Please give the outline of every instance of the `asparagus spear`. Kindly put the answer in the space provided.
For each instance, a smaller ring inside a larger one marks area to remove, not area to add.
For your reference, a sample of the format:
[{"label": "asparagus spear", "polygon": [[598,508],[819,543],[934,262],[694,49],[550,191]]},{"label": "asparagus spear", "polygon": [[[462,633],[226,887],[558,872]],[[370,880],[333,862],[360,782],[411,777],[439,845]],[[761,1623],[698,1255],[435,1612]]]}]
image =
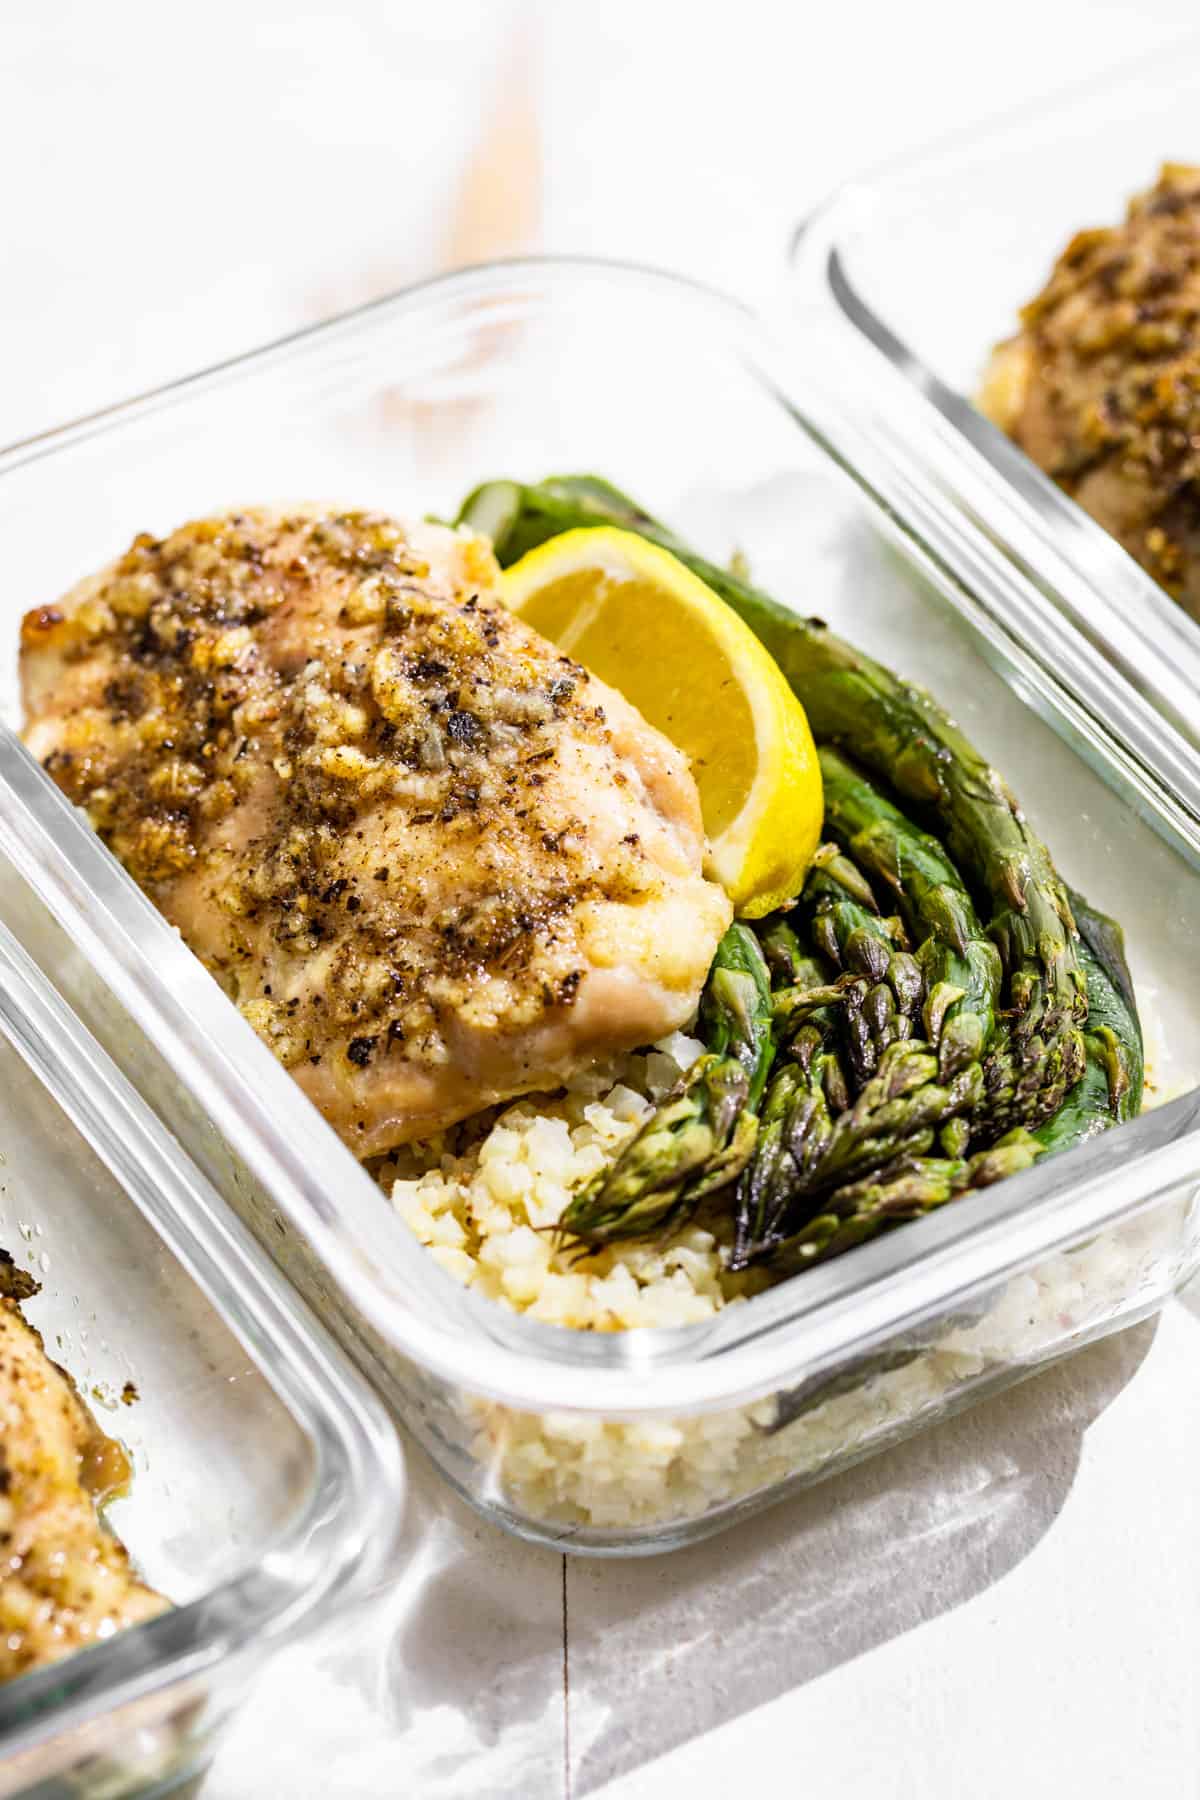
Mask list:
[{"label": "asparagus spear", "polygon": [[1081,933],[1080,957],[1087,981],[1089,1008],[1088,1026],[1084,1036],[1086,1059],[1083,1076],[1066,1097],[1059,1111],[1033,1133],[1047,1155],[1069,1148],[1137,1115],[1141,1108],[1144,1083],[1144,1056],[1140,1024],[1120,926],[1072,891],[1070,898]]},{"label": "asparagus spear", "polygon": [[826,825],[856,864],[889,890],[918,949],[917,958],[927,995],[925,1036],[939,1048],[939,1076],[944,1080],[982,1055],[993,1031],[1001,978],[1000,960],[994,945],[986,938],[962,879],[935,838],[920,831],[838,752],[826,744],[818,751],[825,793]]},{"label": "asparagus spear", "polygon": [[[874,891],[865,873],[841,851],[836,843],[830,841],[820,845],[814,855],[812,869],[814,873],[819,871],[825,874],[840,892],[837,898],[849,898],[873,916],[879,917],[880,910]],[[886,935],[891,938],[897,934],[890,923],[885,926]]]},{"label": "asparagus spear", "polygon": [[878,1055],[893,1039],[910,1036],[923,990],[922,979],[914,958],[896,946],[901,934],[898,921],[881,919],[867,878],[830,843],[819,848],[804,892],[817,949],[844,977],[831,984],[826,970],[805,951],[790,921],[779,914],[760,927],[760,940],[776,987],[773,997],[774,1020],[786,1039],[790,1033],[793,1055],[806,1069],[819,1049],[827,1058],[816,1073],[835,1099],[846,1092],[846,1082],[839,1063],[835,1070],[828,1045],[835,1019],[830,1007],[841,1002],[841,1017],[860,1082],[877,1067]]},{"label": "asparagus spear", "polygon": [[849,1062],[859,1086],[877,1070],[880,1055],[890,1042],[912,1036],[926,987],[918,960],[898,945],[899,929],[896,921],[884,920],[847,894],[839,867],[827,859],[814,867],[806,883],[801,905],[810,916],[811,935],[818,949],[853,979],[848,982],[843,1012]]},{"label": "asparagus spear", "polygon": [[[821,851],[804,890],[803,910],[811,909],[815,941],[840,967],[858,970],[833,987],[822,987],[822,965],[805,956],[789,923],[772,922],[764,936],[771,969],[793,985],[774,996],[777,1022],[796,1005],[805,1021],[789,1046],[793,1062],[776,1070],[768,1087],[755,1155],[738,1183],[733,1268],[767,1254],[780,1237],[795,1200],[826,1184],[831,1168],[846,1179],[859,1168],[853,1159],[886,1160],[896,1151],[878,1146],[890,1131],[914,1148],[932,1148],[935,1126],[956,1117],[978,1085],[978,1070],[951,1097],[936,1085],[937,1064],[924,1045],[913,1045],[914,1056],[893,1060],[893,1076],[879,1079],[880,1062],[890,1045],[908,1037],[924,986],[913,959],[895,947],[896,927],[847,894],[843,871],[851,871],[850,886],[862,894],[863,876],[855,866]],[[847,1038],[849,1055],[863,1092],[853,1115],[833,1040],[839,1016]],[[839,1015],[830,1004],[814,1006],[812,1001],[836,997],[840,985],[845,998]],[[875,908],[868,884],[865,896]]]},{"label": "asparagus spear", "polygon": [[[828,1144],[835,1116],[848,1104],[849,1096],[835,1043],[836,1008],[828,1004],[810,1009],[789,1043],[789,1060],[774,1069],[765,1092],[755,1153],[739,1178],[734,1207],[735,1231],[733,1267],[742,1267],[756,1246],[775,1240],[795,1182],[803,1179]],[[763,948],[772,973],[792,984],[791,992],[821,992],[825,970],[801,945],[789,923],[778,919],[763,934]],[[824,991],[836,995],[839,990],[825,986]]]},{"label": "asparagus spear", "polygon": [[994,1147],[965,1160],[911,1156],[902,1158],[881,1173],[842,1187],[824,1205],[824,1210],[810,1218],[773,1248],[767,1259],[779,1273],[793,1273],[834,1256],[895,1225],[919,1218],[971,1190],[984,1187],[1030,1167],[1042,1148],[1029,1133],[1017,1129]]},{"label": "asparagus spear", "polygon": [[772,1011],[774,1020],[785,1036],[791,1035],[800,1024],[808,1021],[815,1013],[844,1003],[850,987],[846,980],[839,980],[814,986],[803,984],[776,990],[772,993]]},{"label": "asparagus spear", "polygon": [[[952,861],[988,895],[994,910],[988,928],[1004,967],[1007,1009],[1013,1017],[1006,1040],[1021,1074],[1021,1095],[1038,1112],[1037,1066],[1054,1051],[1047,1087],[1053,1096],[1064,1071],[1082,1065],[1081,1025],[1086,1016],[1086,984],[1077,954],[1078,937],[1067,896],[1046,849],[1031,828],[1007,786],[930,696],[855,650],[816,619],[805,620],[736,576],[699,556],[627,496],[595,476],[554,477],[534,487],[504,483],[506,503],[494,543],[502,565],[565,529],[601,525],[618,526],[661,544],[685,562],[739,614],[767,647],[804,705],[816,738],[844,745],[860,762],[885,777],[900,794],[939,819]],[[459,519],[482,525],[497,515],[493,483],[469,495]]]},{"label": "asparagus spear", "polygon": [[968,1190],[983,1187],[1029,1167],[1036,1157],[1067,1149],[1138,1113],[1143,1087],[1143,1056],[1140,1027],[1119,927],[1072,892],[1071,901],[1081,932],[1080,956],[1088,984],[1089,1026],[1085,1039],[1087,1058],[1085,1073],[1054,1117],[1031,1133],[1017,1129],[969,1159],[913,1159],[882,1174],[839,1189],[818,1215],[757,1256],[780,1272],[794,1272],[832,1256],[882,1230],[932,1210]]},{"label": "asparagus spear", "polygon": [[[735,1269],[745,1267],[761,1246],[778,1241],[780,1224],[795,1178],[796,1166],[789,1142],[796,1107],[808,1103],[811,1111],[814,1096],[809,1093],[807,1075],[794,1063],[785,1063],[774,1070],[765,1093],[754,1154],[740,1176],[735,1195],[735,1236],[730,1265]],[[825,1139],[831,1125],[826,1108],[823,1125]]]},{"label": "asparagus spear", "polygon": [[[1115,920],[1097,910],[1077,891],[1068,890],[1072,907],[1077,917],[1090,976],[1096,977],[1097,1004],[1105,1014],[1105,1021],[1120,1038],[1130,1064],[1130,1087],[1137,1090],[1130,1117],[1139,1110],[1144,1072],[1142,1031],[1132,976],[1127,963],[1123,930]],[[1089,977],[1089,1021],[1091,1014],[1092,981]]]},{"label": "asparagus spear", "polygon": [[[928,1211],[970,1189],[982,1187],[1029,1167],[1037,1156],[1058,1153],[1136,1115],[1140,1108],[1144,1075],[1142,1040],[1131,978],[1126,964],[1120,928],[1073,892],[1070,900],[1081,930],[1080,956],[1088,984],[1089,1008],[1085,1072],[1053,1117],[1031,1133],[1017,1128],[972,1158],[910,1159],[906,1165],[839,1189],[816,1216],[775,1244],[767,1237],[754,1246],[746,1260],[769,1261],[773,1267],[794,1271],[833,1255],[881,1229]],[[961,1122],[961,1115],[942,1128],[943,1145]]]},{"label": "asparagus spear", "polygon": [[757,1110],[774,1052],[769,972],[754,932],[736,921],[721,940],[701,999],[700,1020],[708,1050],[653,1112],[615,1161],[576,1194],[561,1217],[562,1232],[591,1244],[640,1235],[680,1222],[704,1196],[734,1180],[751,1157],[757,1134]]},{"label": "asparagus spear", "polygon": [[1033,1129],[1054,1117],[1087,1068],[1084,1034],[1052,1030],[1023,1042],[1008,1025],[1002,1027],[985,1061],[983,1092],[978,1112],[977,1136],[995,1139],[1020,1123]]},{"label": "asparagus spear", "polygon": [[[1065,1150],[1138,1113],[1143,1087],[1143,1050],[1131,978],[1125,961],[1120,928],[1073,892],[1070,899],[1081,930],[1080,956],[1088,984],[1089,1008],[1085,1072],[1053,1117],[1031,1133],[1018,1128],[970,1158],[955,1157],[910,1159],[883,1173],[840,1188],[822,1204],[821,1212],[784,1238],[765,1236],[752,1246],[746,1260],[769,1261],[773,1267],[794,1271],[833,1255],[884,1228],[933,1209],[969,1189],[980,1188],[1029,1167],[1036,1157]],[[941,1129],[942,1148],[947,1151],[963,1118],[959,1114]]]},{"label": "asparagus spear", "polygon": [[926,1043],[901,1041],[890,1045],[881,1058],[879,1069],[850,1106],[836,1120],[827,1148],[813,1167],[805,1186],[810,1192],[824,1192],[871,1173],[904,1154],[925,1155],[933,1146],[938,1129],[948,1120],[974,1112],[982,1092],[982,1076],[979,1064],[970,1064],[945,1083],[939,1082],[937,1057]]},{"label": "asparagus spear", "polygon": [[810,1128],[808,1155],[798,1153],[793,1119],[799,1097],[788,1096],[791,1109],[780,1119],[778,1152],[772,1137],[765,1159],[757,1155],[738,1190],[747,1197],[729,1266],[737,1270],[752,1260],[769,1259],[785,1237],[788,1220],[812,1215],[821,1204],[835,1212],[842,1204],[842,1189],[856,1190],[899,1161],[939,1161],[930,1156],[946,1123],[974,1111],[983,1089],[980,1065],[973,1062],[943,1085],[937,1081],[937,1057],[927,1044],[898,1041],[884,1051],[878,1070],[851,1105],[838,1112],[814,1138]]},{"label": "asparagus spear", "polygon": [[[980,1187],[1029,1166],[1018,1147],[1023,1141],[1033,1154],[1051,1155],[1085,1141],[1114,1124],[1136,1116],[1140,1109],[1143,1080],[1142,1040],[1134,990],[1126,962],[1121,928],[1072,891],[1068,894],[1081,935],[1080,958],[1088,984],[1089,1018],[1085,1039],[1086,1071],[1055,1116],[1026,1137],[1018,1133],[972,1158],[967,1187]],[[780,1399],[778,1414],[770,1429],[782,1429],[807,1406],[862,1381],[867,1375],[902,1365],[920,1352],[902,1349],[882,1354],[829,1383],[819,1382],[816,1395],[809,1383]],[[833,1254],[829,1205],[820,1219],[796,1230],[789,1241],[761,1258],[784,1272],[795,1272]],[[895,1207],[889,1212],[886,1205],[875,1207],[879,1228],[902,1222]],[[945,1155],[951,1155],[946,1137],[965,1121],[955,1119],[940,1134]],[[845,1189],[836,1198],[843,1207],[847,1198]],[[862,1207],[858,1218],[858,1233],[863,1227]]]},{"label": "asparagus spear", "polygon": [[[783,996],[791,989],[810,998],[824,991],[830,998],[830,1004],[819,1006],[806,1005],[800,1027],[786,1039],[790,1059],[800,1070],[805,1082],[820,1090],[827,1108],[837,1113],[849,1105],[849,1091],[834,1041],[837,1016],[833,1002],[841,998],[838,984],[829,984],[827,969],[804,948],[790,922],[778,915],[759,930],[760,941],[775,987],[772,998],[773,1014],[777,1026],[787,1008]],[[771,1081],[784,1072],[778,1069]]]}]

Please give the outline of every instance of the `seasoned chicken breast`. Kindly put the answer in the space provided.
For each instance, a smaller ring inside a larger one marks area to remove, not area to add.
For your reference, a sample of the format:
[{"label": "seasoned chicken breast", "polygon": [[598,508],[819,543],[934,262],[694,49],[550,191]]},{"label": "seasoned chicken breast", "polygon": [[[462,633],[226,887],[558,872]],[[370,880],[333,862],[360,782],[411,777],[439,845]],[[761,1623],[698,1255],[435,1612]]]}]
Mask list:
[{"label": "seasoned chicken breast", "polygon": [[1154,187],[1131,202],[1123,225],[1077,233],[1062,254],[1045,289],[1022,311],[1022,331],[996,351],[981,397],[983,408],[1029,455],[1110,532],[1194,616],[1200,618],[1200,168],[1167,164]]},{"label": "seasoned chicken breast", "polygon": [[100,1522],[96,1508],[121,1482],[126,1470],[123,1452],[99,1431],[65,1374],[47,1357],[39,1333],[22,1317],[10,1258],[3,1256],[0,1278],[0,1682],[111,1636],[114,1632],[162,1611],[167,1603],[134,1576],[124,1547]]},{"label": "seasoned chicken breast", "polygon": [[255,510],[191,523],[162,540],[141,536],[115,565],[24,620],[22,648],[27,743],[210,969],[349,1145],[364,1157],[422,1136],[493,1102],[556,1083],[587,1062],[656,1039],[689,1019],[731,906],[705,875],[698,795],[684,757],[622,699],[507,612],[497,593],[497,569],[486,542],[434,526],[408,527],[375,513]]}]

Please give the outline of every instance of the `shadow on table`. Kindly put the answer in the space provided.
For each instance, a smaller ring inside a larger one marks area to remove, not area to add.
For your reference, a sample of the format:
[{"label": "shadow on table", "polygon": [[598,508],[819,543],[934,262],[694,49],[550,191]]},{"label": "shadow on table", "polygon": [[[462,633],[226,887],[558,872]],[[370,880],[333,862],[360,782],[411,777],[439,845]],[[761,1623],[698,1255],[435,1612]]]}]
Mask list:
[{"label": "shadow on table", "polygon": [[[1154,1324],[1147,1323],[1086,1349],[1063,1364],[694,1548],[646,1560],[567,1563],[572,1794],[578,1797],[973,1597],[1014,1567],[1039,1541],[1063,1505],[1076,1471],[1084,1431],[1132,1376],[1152,1341]],[[261,1800],[259,1787],[240,1778],[270,1744],[272,1789],[292,1800],[362,1800],[365,1795],[414,1794],[425,1800],[561,1800],[565,1787],[563,1560],[515,1540],[470,1512],[410,1446],[410,1490],[403,1539],[374,1600],[279,1658],[264,1676],[219,1759],[221,1800]]]},{"label": "shadow on table", "polygon": [[1063,1506],[1075,1475],[1084,1432],[1133,1375],[1149,1348],[1156,1327],[1152,1320],[1093,1346],[1066,1362],[706,1543],[661,1558],[621,1564],[572,1561],[568,1567],[572,1792],[579,1796],[965,1602],[1006,1574],[1035,1547]]}]

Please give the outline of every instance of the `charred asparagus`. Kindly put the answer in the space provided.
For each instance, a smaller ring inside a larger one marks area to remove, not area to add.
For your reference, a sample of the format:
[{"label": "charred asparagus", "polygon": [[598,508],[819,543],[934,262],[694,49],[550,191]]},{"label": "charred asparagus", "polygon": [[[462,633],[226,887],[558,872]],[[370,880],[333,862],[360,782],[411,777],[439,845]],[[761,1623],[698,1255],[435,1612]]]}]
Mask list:
[{"label": "charred asparagus", "polygon": [[994,945],[986,938],[962,879],[935,838],[919,830],[837,751],[826,745],[818,751],[824,785],[827,829],[841,842],[849,857],[890,893],[919,951],[917,957],[926,992],[926,1038],[939,1049],[939,1076],[944,1080],[982,1056],[992,1034],[1001,978],[1000,960]]},{"label": "charred asparagus", "polygon": [[915,1156],[901,1159],[879,1174],[840,1188],[817,1213],[779,1243],[771,1257],[772,1266],[781,1273],[792,1273],[832,1257],[896,1225],[926,1215],[972,1189],[979,1189],[1030,1167],[1041,1151],[1031,1134],[1018,1130],[991,1148],[964,1161]]}]

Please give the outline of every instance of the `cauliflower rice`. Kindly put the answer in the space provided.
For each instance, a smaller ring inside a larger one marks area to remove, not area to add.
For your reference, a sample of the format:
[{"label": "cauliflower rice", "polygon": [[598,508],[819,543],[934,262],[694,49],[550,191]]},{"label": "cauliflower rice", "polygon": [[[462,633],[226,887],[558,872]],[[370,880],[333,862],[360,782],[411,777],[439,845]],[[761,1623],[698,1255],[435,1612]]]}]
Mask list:
[{"label": "cauliflower rice", "polygon": [[[464,1394],[458,1402],[474,1460],[487,1489],[518,1515],[566,1529],[624,1532],[698,1517],[789,1479],[826,1473],[944,1411],[951,1397],[1014,1369],[1030,1369],[1094,1331],[1162,1284],[1164,1264],[1180,1256],[1184,1203],[1169,1203],[1009,1281],[978,1321],[944,1326],[940,1340],[863,1376],[849,1391],[833,1382],[783,1425],[777,1396],[707,1415],[617,1420],[570,1412],[530,1413]],[[663,1242],[618,1244],[586,1256],[561,1246],[553,1230],[574,1191],[610,1160],[704,1048],[697,1040],[677,1032],[648,1051],[578,1077],[564,1094],[528,1097],[388,1160],[379,1173],[398,1211],[444,1269],[494,1301],[547,1323],[600,1331],[698,1322],[770,1285],[761,1270],[735,1276],[723,1265],[729,1230],[718,1209]]]},{"label": "cauliflower rice", "polygon": [[490,1299],[546,1323],[598,1331],[695,1323],[768,1284],[762,1272],[733,1275],[723,1265],[721,1223],[689,1225],[664,1242],[618,1244],[581,1258],[578,1245],[563,1246],[554,1229],[574,1192],[609,1161],[704,1049],[695,1038],[677,1032],[644,1054],[625,1057],[601,1070],[584,1072],[563,1095],[524,1098],[475,1128],[473,1142],[454,1150],[454,1132],[412,1148],[387,1166],[393,1204],[442,1268]]}]

